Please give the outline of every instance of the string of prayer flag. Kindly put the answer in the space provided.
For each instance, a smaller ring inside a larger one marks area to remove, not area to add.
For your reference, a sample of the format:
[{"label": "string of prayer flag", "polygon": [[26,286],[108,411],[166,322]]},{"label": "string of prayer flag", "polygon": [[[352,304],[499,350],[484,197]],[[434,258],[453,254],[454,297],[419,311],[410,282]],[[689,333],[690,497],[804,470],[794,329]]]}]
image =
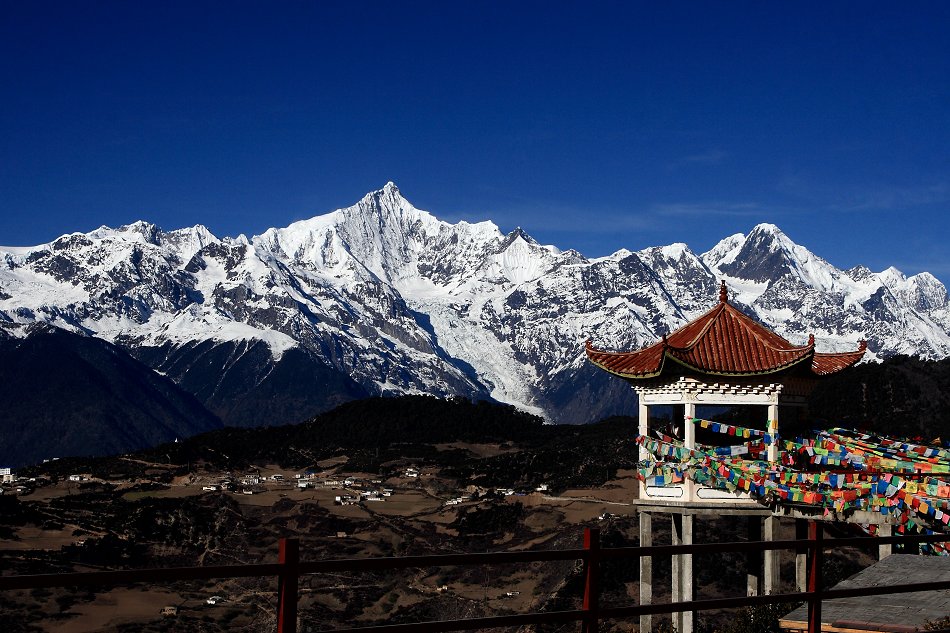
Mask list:
[{"label": "string of prayer flag", "polygon": [[[688,479],[700,485],[746,495],[767,505],[786,504],[812,508],[826,516],[836,513],[845,518],[859,510],[874,512],[893,518],[900,529],[950,530],[950,450],[840,429],[821,431],[815,437],[781,441],[779,459],[773,462],[762,459],[770,439],[766,432],[693,418],[693,422],[711,430],[751,440],[732,446],[699,445],[689,449],[681,441],[665,436],[659,440],[641,436],[636,439],[650,457],[638,465],[638,477],[649,486],[677,485]],[[928,547],[926,551],[950,555],[950,548],[943,546]]]},{"label": "string of prayer flag", "polygon": [[[763,431],[758,429],[727,424],[699,418],[691,418],[691,422],[697,425],[701,428],[710,430],[710,431],[746,439],[755,438],[763,438],[767,444],[776,443],[779,439],[777,432],[771,432]],[[770,429],[774,426],[770,420],[768,424]]]}]

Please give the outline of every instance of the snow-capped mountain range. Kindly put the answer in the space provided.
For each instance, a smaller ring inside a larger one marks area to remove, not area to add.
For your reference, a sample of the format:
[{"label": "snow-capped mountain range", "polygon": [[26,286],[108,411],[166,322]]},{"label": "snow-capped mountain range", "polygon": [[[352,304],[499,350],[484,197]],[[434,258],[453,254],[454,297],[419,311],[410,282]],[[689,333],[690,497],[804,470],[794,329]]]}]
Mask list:
[{"label": "snow-capped mountain range", "polygon": [[[412,206],[391,182],[352,206],[249,237],[219,238],[202,226],[165,232],[146,222],[67,235],[34,247],[0,247],[0,334],[26,337],[33,323],[42,322],[111,341],[194,394],[228,422],[243,424],[290,422],[277,416],[305,417],[334,402],[374,394],[424,393],[494,398],[558,421],[585,422],[607,414],[633,411],[631,390],[586,364],[582,345],[589,336],[603,348],[634,349],[649,343],[713,306],[720,278],[727,281],[733,302],[793,342],[803,343],[812,332],[821,351],[853,349],[866,337],[872,359],[900,353],[938,359],[950,355],[950,311],[946,287],[928,272],[908,277],[892,268],[876,273],[862,266],[842,271],[788,238],[770,223],[727,237],[706,253],[696,254],[683,243],[596,258],[539,244],[519,228],[505,235],[492,222],[450,224]],[[266,404],[296,378],[315,386],[274,408]]]}]

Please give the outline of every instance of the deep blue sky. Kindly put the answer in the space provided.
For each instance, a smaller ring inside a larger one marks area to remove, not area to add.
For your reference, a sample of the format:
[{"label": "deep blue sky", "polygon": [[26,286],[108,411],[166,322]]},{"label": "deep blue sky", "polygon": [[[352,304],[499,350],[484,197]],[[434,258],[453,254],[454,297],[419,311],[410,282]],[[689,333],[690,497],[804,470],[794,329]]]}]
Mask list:
[{"label": "deep blue sky", "polygon": [[203,223],[218,235],[250,234],[347,205],[392,179],[415,205],[450,221],[492,219],[506,231],[520,225],[540,241],[597,255],[684,240],[700,253],[725,236],[767,221],[780,225],[789,236],[842,268],[862,263],[878,270],[892,264],[911,274],[924,269],[950,281],[950,2],[870,2],[536,3],[524,2],[61,2],[0,0],[0,245],[37,244],[68,232],[147,219],[167,229]]}]

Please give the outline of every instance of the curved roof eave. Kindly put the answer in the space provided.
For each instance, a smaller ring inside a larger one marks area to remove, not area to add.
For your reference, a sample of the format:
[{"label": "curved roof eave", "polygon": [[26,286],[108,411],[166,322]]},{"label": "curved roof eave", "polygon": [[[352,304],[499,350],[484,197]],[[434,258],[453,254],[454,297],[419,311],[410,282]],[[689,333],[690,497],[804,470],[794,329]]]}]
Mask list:
[{"label": "curved roof eave", "polygon": [[[634,380],[654,378],[662,374],[665,364],[666,353],[661,358],[659,366],[655,371],[640,373],[630,373],[612,369],[601,362],[591,357],[590,351],[593,350],[599,354],[607,354],[620,356],[626,353],[610,352],[597,350],[588,344],[587,351],[588,361],[608,373],[627,380]],[[644,351],[650,347],[639,350]]]},{"label": "curved roof eave", "polygon": [[813,354],[806,353],[785,363],[766,369],[742,372],[738,371],[733,372],[700,367],[666,352],[663,357],[668,357],[680,365],[697,373],[708,375],[732,377],[747,376],[768,375],[778,373],[791,368],[802,363],[807,360],[810,361]]}]

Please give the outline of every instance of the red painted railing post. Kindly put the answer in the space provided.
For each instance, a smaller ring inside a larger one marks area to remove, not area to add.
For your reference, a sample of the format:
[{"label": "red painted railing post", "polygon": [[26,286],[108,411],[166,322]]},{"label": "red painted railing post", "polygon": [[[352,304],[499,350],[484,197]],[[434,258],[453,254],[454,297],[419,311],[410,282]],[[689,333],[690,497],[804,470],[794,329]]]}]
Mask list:
[{"label": "red painted railing post", "polygon": [[808,633],[821,633],[821,605],[822,579],[823,544],[823,528],[820,522],[812,520],[809,524],[809,557],[807,590],[809,594],[808,603]]},{"label": "red painted railing post", "polygon": [[585,528],[584,535],[584,548],[587,554],[585,561],[585,578],[583,608],[585,612],[582,627],[582,633],[597,633],[599,628],[598,622],[599,616],[599,573],[600,549],[599,530],[595,528]]},{"label": "red painted railing post", "polygon": [[279,562],[281,566],[278,579],[278,600],[277,633],[296,633],[297,625],[299,543],[297,539],[281,538],[279,542]]}]

